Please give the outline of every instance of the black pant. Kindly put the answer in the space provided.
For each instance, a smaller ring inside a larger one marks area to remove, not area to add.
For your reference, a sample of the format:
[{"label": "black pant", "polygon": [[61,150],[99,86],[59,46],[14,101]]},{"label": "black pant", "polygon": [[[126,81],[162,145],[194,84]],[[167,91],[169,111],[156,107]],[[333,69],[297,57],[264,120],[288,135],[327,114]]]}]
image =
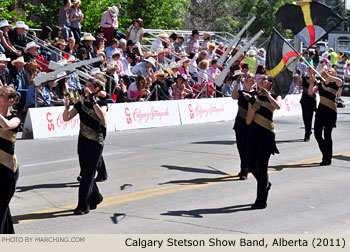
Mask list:
[{"label": "black pant", "polygon": [[70,28],[73,33],[74,37],[76,41],[81,42],[81,29],[77,28],[74,28],[72,27]]},{"label": "black pant", "polygon": [[78,147],[78,152],[82,178],[80,182],[79,189],[79,197],[77,209],[85,211],[90,209],[90,206],[96,205],[100,203],[103,198],[98,189],[97,185],[95,181],[95,176],[98,165],[100,161],[103,149],[103,146],[94,141],[88,139],[80,135],[79,134]]},{"label": "black pant", "polygon": [[104,160],[102,154],[98,164],[97,171],[97,177],[95,178],[107,179],[108,176]]},{"label": "black pant", "polygon": [[333,128],[334,123],[333,125],[331,122],[321,119],[316,116],[314,127],[314,133],[320,149],[322,153],[323,157],[322,161],[327,162],[331,162],[332,156],[332,145],[333,147],[332,140],[332,136],[331,136]]},{"label": "black pant", "polygon": [[260,203],[264,204],[267,200],[267,190],[269,182],[268,173],[268,164],[271,154],[271,148],[269,147],[274,140],[272,135],[272,133],[262,130],[260,126],[251,125],[249,130],[248,143],[248,162],[250,171],[256,179],[257,183],[257,197],[255,203]]},{"label": "black pant", "polygon": [[310,134],[311,132],[312,127],[312,123],[314,112],[314,107],[310,106],[310,104],[301,103],[302,109],[302,115],[305,128],[305,135]]},{"label": "black pant", "polygon": [[12,218],[9,207],[9,204],[14,194],[18,177],[19,172],[17,168],[16,174],[15,173],[6,167],[1,166],[3,167],[0,167],[0,234],[13,234],[15,233],[13,225]]},{"label": "black pant", "polygon": [[246,124],[245,121],[243,121],[237,117],[234,128],[236,135],[236,139],[237,147],[240,157],[241,163],[240,168],[241,166],[241,174],[246,176],[249,172],[248,159],[248,142],[249,128]]}]

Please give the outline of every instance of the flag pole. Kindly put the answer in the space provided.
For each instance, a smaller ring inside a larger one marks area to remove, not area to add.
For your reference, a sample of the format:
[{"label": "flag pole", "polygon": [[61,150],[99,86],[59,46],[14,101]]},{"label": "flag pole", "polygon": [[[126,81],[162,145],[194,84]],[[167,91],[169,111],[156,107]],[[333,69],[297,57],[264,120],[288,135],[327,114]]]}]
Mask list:
[{"label": "flag pole", "polygon": [[297,56],[294,60],[284,67],[280,73],[290,66],[292,64],[297,60],[300,58],[302,58],[305,63],[315,72],[318,77],[320,77],[322,81],[326,81],[325,80],[317,70],[307,61],[306,60],[303,56],[296,51],[292,45],[290,45],[288,41],[286,41],[284,37],[274,28],[273,29],[277,34],[279,36],[283,39],[286,44],[298,54],[298,58]]},{"label": "flag pole", "polygon": [[226,67],[225,68],[215,80],[214,83],[218,86],[222,86],[223,83],[227,75],[230,70],[230,68],[235,61],[257,40],[264,32],[261,29],[255,36],[234,55],[229,61]]},{"label": "flag pole", "polygon": [[248,22],[235,37],[230,43],[223,55],[220,58],[217,64],[221,68],[228,55],[231,49],[238,39],[240,39],[244,32],[246,31],[256,18],[254,15]]}]

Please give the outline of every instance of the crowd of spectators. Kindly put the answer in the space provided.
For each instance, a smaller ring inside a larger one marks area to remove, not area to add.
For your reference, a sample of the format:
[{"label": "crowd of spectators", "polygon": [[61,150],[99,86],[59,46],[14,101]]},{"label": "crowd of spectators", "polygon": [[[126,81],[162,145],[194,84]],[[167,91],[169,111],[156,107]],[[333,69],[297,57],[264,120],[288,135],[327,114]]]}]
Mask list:
[{"label": "crowd of spectators", "polygon": [[[59,11],[59,25],[54,27],[44,26],[39,37],[22,21],[17,21],[13,27],[7,20],[0,21],[0,85],[13,86],[21,98],[16,109],[20,110],[36,106],[50,106],[63,105],[64,95],[74,92],[79,93],[85,82],[76,72],[72,71],[54,77],[36,88],[33,81],[36,76],[53,70],[50,66],[50,61],[63,65],[94,58],[101,55],[104,60],[78,69],[104,82],[106,95],[109,102],[119,103],[124,102],[181,99],[200,97],[214,97],[231,96],[235,83],[234,71],[240,70],[245,73],[249,72],[256,75],[256,79],[265,72],[265,50],[261,48],[249,51],[243,55],[232,65],[223,85],[219,87],[214,84],[215,80],[220,74],[226,64],[218,67],[218,60],[227,48],[221,42],[217,42],[211,39],[211,33],[205,32],[201,37],[198,30],[193,30],[190,38],[187,42],[183,34],[175,32],[170,33],[160,32],[148,50],[143,44],[144,28],[143,20],[139,18],[135,19],[125,34],[119,31],[118,15],[122,8],[120,4],[116,4],[106,10],[101,17],[100,28],[96,30],[95,34],[81,32],[81,24],[84,20],[84,15],[81,10],[79,0],[66,0]],[[315,67],[330,67],[328,56],[321,59],[316,49],[303,56],[310,62],[314,59]],[[297,66],[297,72],[302,76],[305,72],[306,66],[302,59]],[[341,69],[345,69],[345,63],[335,61],[339,77]],[[291,94],[299,91],[295,80],[291,88]],[[231,51],[229,57],[233,55],[242,47],[238,46]],[[334,55],[330,52],[329,59],[334,61]]]}]

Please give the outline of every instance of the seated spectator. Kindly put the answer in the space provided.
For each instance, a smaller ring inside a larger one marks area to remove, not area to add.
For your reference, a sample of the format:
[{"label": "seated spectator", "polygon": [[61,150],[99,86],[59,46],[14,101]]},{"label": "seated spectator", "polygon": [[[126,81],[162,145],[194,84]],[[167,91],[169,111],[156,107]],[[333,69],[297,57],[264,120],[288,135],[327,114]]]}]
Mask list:
[{"label": "seated spectator", "polygon": [[51,103],[49,104],[52,106],[63,106],[64,104],[64,98],[59,96],[60,91],[58,91],[57,87],[59,84],[59,79],[61,78],[65,79],[65,77],[66,73],[64,72],[60,73],[55,77],[58,79],[48,81],[47,87],[49,91],[50,99]]},{"label": "seated spectator", "polygon": [[128,89],[128,95],[127,93],[128,100],[133,101],[143,101],[143,97],[147,96],[148,92],[148,91],[145,87],[145,77],[141,76],[137,76],[136,81],[131,84]]},{"label": "seated spectator", "polygon": [[57,26],[54,26],[52,30],[51,36],[51,40],[54,44],[55,43],[60,39],[62,32],[62,31],[61,27]]},{"label": "seated spectator", "polygon": [[223,93],[223,97],[224,96],[232,97],[231,96],[234,89],[233,80],[234,82],[234,76],[227,76],[223,84],[221,91]]},{"label": "seated spectator", "polygon": [[83,37],[81,39],[82,44],[81,45],[79,48],[85,48],[87,53],[87,59],[91,59],[96,57],[96,55],[93,48],[93,41],[97,40],[90,34],[92,33],[85,33]]},{"label": "seated spectator", "polygon": [[124,75],[121,74],[121,77],[124,81],[128,88],[130,84],[135,81],[136,75],[133,75],[132,71],[131,70],[131,66],[133,62],[136,62],[136,56],[133,54],[128,54],[126,58],[122,58],[121,61]]},{"label": "seated spectator", "polygon": [[165,84],[165,79],[167,76],[167,74],[163,72],[156,72],[154,75],[154,79],[155,77],[156,81],[154,81],[151,87],[151,92],[153,92],[150,98],[151,98],[152,101],[165,100],[169,100],[172,98],[169,92],[169,87],[166,82]]},{"label": "seated spectator", "polygon": [[42,29],[41,33],[40,34],[39,39],[40,39],[48,44],[51,44],[52,42],[51,38],[52,28],[49,26],[44,26]]},{"label": "seated spectator", "polygon": [[152,57],[149,57],[142,62],[133,67],[132,70],[131,70],[134,75],[140,75],[144,77],[150,77],[153,79],[154,72],[152,67],[155,67],[156,60]]},{"label": "seated spectator", "polygon": [[93,43],[94,54],[97,55],[101,52],[104,52],[105,50],[105,39],[102,37],[98,37],[100,36],[96,37],[96,39]]},{"label": "seated spectator", "polygon": [[51,54],[51,60],[55,62],[57,62],[63,58],[65,54],[64,51],[67,45],[64,39],[59,39],[55,44],[56,50],[55,48],[54,53]]},{"label": "seated spectator", "polygon": [[174,49],[176,53],[186,52],[185,51],[184,42],[184,36],[183,34],[179,34],[177,37],[176,41],[174,43]]},{"label": "seated spectator", "polygon": [[214,83],[214,82],[217,77],[221,72],[221,71],[218,66],[217,63],[217,59],[215,59],[211,61],[211,66],[208,70],[208,81]]},{"label": "seated spectator", "polygon": [[77,56],[75,48],[75,41],[74,37],[70,37],[69,39],[68,37],[68,41],[64,51],[70,55],[74,56],[75,57]]},{"label": "seated spectator", "polygon": [[181,63],[171,62],[170,65],[171,66],[169,66],[173,73],[172,72],[172,77],[175,79],[179,74],[180,76],[180,73]]},{"label": "seated spectator", "polygon": [[198,67],[199,70],[198,75],[198,83],[201,84],[204,82],[208,82],[208,75],[207,71],[209,67],[209,61],[207,60],[201,60],[203,61],[199,62]]},{"label": "seated spectator", "polygon": [[220,56],[220,57],[224,54],[225,50],[224,46],[222,42],[220,42],[219,41],[218,46],[215,52],[215,53]]},{"label": "seated spectator", "polygon": [[260,64],[259,64],[256,71],[255,77],[256,79],[256,83],[258,83],[258,79],[259,81],[261,75],[265,75],[266,73],[266,71],[264,65]]},{"label": "seated spectator", "polygon": [[191,60],[189,58],[185,57],[181,59],[179,63],[180,63],[180,66],[179,70],[180,74],[185,74],[190,81],[191,85],[192,83],[191,76],[189,70],[189,63]]},{"label": "seated spectator", "polygon": [[158,66],[157,70],[161,71],[165,68],[169,68],[169,65],[165,58],[165,53],[166,51],[162,49],[162,50],[157,51],[158,62]]},{"label": "seated spectator", "polygon": [[183,99],[188,95],[192,93],[193,91],[189,83],[186,75],[180,75],[175,79],[176,83],[172,85],[173,93],[173,99],[175,100],[179,100]]},{"label": "seated spectator", "polygon": [[119,44],[119,49],[121,50],[122,56],[123,57],[125,58],[127,53],[126,51],[127,45],[127,41],[124,39],[120,39]]},{"label": "seated spectator", "polygon": [[115,52],[120,51],[119,47],[118,49],[119,43],[119,41],[115,38],[113,38],[110,43],[110,46],[106,47],[106,49],[105,50],[108,61],[109,62],[110,62],[112,58],[112,54]]},{"label": "seated spectator", "polygon": [[40,67],[38,63],[35,61],[31,61],[25,65],[25,78],[27,85],[28,86],[32,84],[34,84],[34,79],[40,71]]},{"label": "seated spectator", "polygon": [[118,76],[116,72],[117,68],[116,64],[114,62],[110,62],[107,66],[106,73],[107,76],[109,76],[109,78],[107,78],[106,87],[107,96],[110,100],[111,99],[116,103],[120,103],[124,102],[124,93],[121,87],[122,86],[118,84]]},{"label": "seated spectator", "polygon": [[24,61],[27,62],[35,61],[35,59],[38,54],[38,50],[39,46],[34,42],[33,41],[28,43],[27,44],[24,50]]},{"label": "seated spectator", "polygon": [[208,43],[210,43],[211,36],[210,35],[208,32],[205,32],[202,37],[203,41],[202,43],[201,50],[208,50],[209,46],[208,47]]},{"label": "seated spectator", "polygon": [[[49,81],[41,84],[37,86],[33,84],[28,87],[28,91],[26,101],[26,108],[30,108],[35,107],[35,102],[37,102],[37,106],[40,107],[50,107],[51,105],[51,99],[50,92],[48,86],[48,82],[55,82],[52,80]],[[35,99],[35,90],[37,90],[37,99]]]},{"label": "seated spectator", "polygon": [[153,42],[150,49],[151,51],[155,51],[156,52],[162,49],[164,49],[163,42],[163,40],[168,41],[169,35],[167,33],[163,32],[161,33],[156,37],[159,37],[155,40]]},{"label": "seated spectator", "polygon": [[120,58],[121,54],[118,50],[117,52],[114,52],[112,56],[112,61],[110,62],[113,62],[117,67],[116,73],[121,76],[124,76],[125,74],[123,70],[123,66],[121,61]]},{"label": "seated spectator", "polygon": [[217,46],[214,44],[216,43],[209,43],[207,44],[208,50],[208,61],[213,61],[211,60],[216,59],[216,55],[215,50],[216,52]]},{"label": "seated spectator", "polygon": [[9,38],[9,33],[10,27],[12,27],[13,26],[9,24],[7,20],[4,20],[0,22],[0,44],[2,47],[3,53],[4,53],[9,57],[13,59],[17,58],[17,57],[22,55],[22,53],[21,51],[16,49],[12,44]]},{"label": "seated spectator", "polygon": [[10,80],[11,78],[9,70],[6,64],[12,60],[10,58],[6,58],[5,54],[0,54],[0,86],[8,86],[10,84]]},{"label": "seated spectator", "polygon": [[87,57],[87,53],[86,48],[82,47],[77,50],[77,55],[78,59],[82,61],[86,60],[88,56]]},{"label": "seated spectator", "polygon": [[29,27],[22,21],[17,21],[16,24],[11,32],[9,32],[9,39],[11,43],[16,49],[17,50],[23,51],[23,50],[28,42],[28,41],[24,33],[24,31],[29,29]]}]

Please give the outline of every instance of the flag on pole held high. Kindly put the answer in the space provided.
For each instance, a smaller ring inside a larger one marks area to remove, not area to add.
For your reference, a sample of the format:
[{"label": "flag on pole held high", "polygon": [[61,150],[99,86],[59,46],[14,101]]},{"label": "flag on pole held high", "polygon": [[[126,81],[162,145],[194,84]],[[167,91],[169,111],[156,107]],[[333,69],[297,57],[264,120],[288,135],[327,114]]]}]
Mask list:
[{"label": "flag on pole held high", "polygon": [[295,68],[297,63],[297,59],[299,55],[292,46],[288,44],[280,34],[275,30],[272,34],[267,48],[266,59],[266,73],[273,77],[273,89],[275,94],[279,95],[283,98],[288,94],[292,80],[293,72]]},{"label": "flag on pole held high", "polygon": [[318,2],[312,1],[304,1],[302,2],[295,2],[292,4],[288,4],[280,7],[276,14],[277,19],[283,24],[283,28],[292,30],[293,34],[296,36],[309,48],[318,41],[325,35],[335,28],[339,23],[343,21],[342,17],[335,13],[328,7]]}]

